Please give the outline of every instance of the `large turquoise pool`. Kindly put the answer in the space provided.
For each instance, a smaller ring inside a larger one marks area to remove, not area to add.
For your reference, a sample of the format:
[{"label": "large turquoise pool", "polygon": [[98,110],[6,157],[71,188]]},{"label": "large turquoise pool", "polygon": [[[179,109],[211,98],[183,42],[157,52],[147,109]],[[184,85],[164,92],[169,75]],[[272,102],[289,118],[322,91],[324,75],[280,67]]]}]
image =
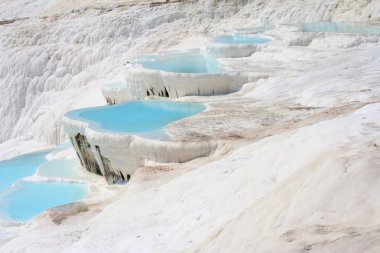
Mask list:
[{"label": "large turquoise pool", "polygon": [[219,67],[217,60],[208,58],[203,55],[199,52],[185,52],[183,53],[169,53],[158,55],[145,56],[138,59],[134,62],[141,64],[144,68],[176,73],[199,73],[197,74],[206,73],[220,73],[224,71]]},{"label": "large turquoise pool", "polygon": [[341,33],[364,34],[380,34],[380,27],[360,24],[348,23],[343,23],[336,22],[338,23],[330,22],[317,22],[315,23],[306,23],[299,25],[298,26],[301,31],[306,32],[322,32]]},{"label": "large turquoise pool", "polygon": [[[0,161],[0,220],[26,221],[34,217],[49,208],[78,201],[87,195],[88,191],[88,186],[84,184],[74,183],[61,183],[48,179],[55,178],[64,178],[73,174],[78,165],[76,158],[69,162],[68,158],[50,161],[46,160],[46,156],[50,151],[43,151],[19,156],[8,160]],[[26,178],[35,177],[40,167],[39,175],[49,180],[35,179],[29,182]]]},{"label": "large turquoise pool", "polygon": [[47,209],[61,205],[78,201],[87,195],[87,186],[82,184],[73,183],[41,182],[22,182],[13,189],[6,193],[0,196],[0,214],[3,218],[18,221],[26,221],[41,213]]},{"label": "large turquoise pool", "polygon": [[143,135],[147,133],[156,132],[164,129],[164,127],[170,123],[180,119],[186,117],[196,114],[206,109],[205,105],[196,103],[183,103],[171,101],[158,101],[153,100],[149,101],[134,101],[112,106],[95,107],[76,110],[69,112],[65,115],[66,117],[82,121],[88,122],[91,128],[96,130],[109,132],[128,133],[140,135]]},{"label": "large turquoise pool", "polygon": [[262,44],[267,43],[271,41],[270,39],[261,37],[245,35],[222,35],[222,36],[215,37],[213,41],[214,43],[229,44]]}]

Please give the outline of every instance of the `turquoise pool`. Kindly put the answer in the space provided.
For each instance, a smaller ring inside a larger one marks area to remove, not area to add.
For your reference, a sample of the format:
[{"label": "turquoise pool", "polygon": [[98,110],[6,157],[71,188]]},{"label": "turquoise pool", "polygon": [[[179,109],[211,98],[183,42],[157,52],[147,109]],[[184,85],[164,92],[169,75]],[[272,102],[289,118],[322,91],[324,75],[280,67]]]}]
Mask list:
[{"label": "turquoise pool", "polygon": [[30,182],[23,179],[35,175],[37,170],[40,170],[39,176],[43,176],[47,179],[54,177],[64,178],[73,175],[78,165],[76,159],[70,160],[66,158],[51,161],[47,161],[46,156],[50,151],[44,151],[18,156],[8,160],[0,161],[0,220],[26,221],[41,213],[46,209],[60,205],[66,204],[80,200],[88,194],[88,188],[86,184],[72,183],[65,183],[36,181]]},{"label": "turquoise pool", "polygon": [[136,60],[135,62],[141,64],[144,68],[176,73],[199,73],[197,74],[206,73],[220,73],[224,71],[219,67],[217,60],[208,58],[204,56],[199,52],[186,52],[184,53],[170,53],[159,55],[144,56]]},{"label": "turquoise pool", "polygon": [[87,195],[88,190],[86,185],[71,183],[34,182],[22,182],[12,190],[0,196],[0,215],[7,219],[19,221],[26,221],[41,213],[47,209],[61,205],[78,201]]},{"label": "turquoise pool", "polygon": [[202,112],[206,108],[205,105],[196,103],[183,103],[171,101],[153,101],[134,101],[112,106],[108,106],[88,108],[81,109],[72,111],[65,114],[66,117],[82,121],[88,122],[91,128],[101,131],[123,133],[128,133],[140,135],[143,135],[147,133],[156,132],[164,129],[164,127],[170,123],[180,119],[186,117]]},{"label": "turquoise pool", "polygon": [[77,168],[80,167],[80,163],[79,163],[78,159],[60,158],[61,159],[56,159],[49,162],[41,165],[38,169],[38,175],[41,176],[51,178],[74,178],[78,175],[78,171]]},{"label": "turquoise pool", "polygon": [[222,36],[215,37],[213,41],[214,43],[229,44],[243,44],[247,45],[252,44],[264,44],[270,42],[271,40],[267,38],[259,37],[255,36],[235,35],[222,35]]},{"label": "turquoise pool", "polygon": [[42,152],[38,152],[19,156],[12,159],[0,161],[0,192],[6,189],[11,187],[13,183],[20,179],[33,175],[37,169],[37,167],[47,161],[45,157],[50,151],[44,151]]},{"label": "turquoise pool", "polygon": [[314,23],[305,23],[300,25],[296,25],[298,26],[300,31],[307,32],[322,32],[341,33],[364,34],[380,34],[380,27],[365,25],[361,24],[347,23],[322,22],[321,22],[318,22]]}]

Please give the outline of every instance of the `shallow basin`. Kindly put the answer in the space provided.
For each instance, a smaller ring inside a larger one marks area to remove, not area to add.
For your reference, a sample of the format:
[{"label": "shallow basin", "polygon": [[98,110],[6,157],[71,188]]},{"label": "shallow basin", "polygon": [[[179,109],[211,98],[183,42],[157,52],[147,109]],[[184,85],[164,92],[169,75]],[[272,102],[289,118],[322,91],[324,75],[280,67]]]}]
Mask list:
[{"label": "shallow basin", "polygon": [[229,44],[238,44],[243,45],[258,44],[262,44],[270,42],[271,40],[267,38],[260,37],[254,36],[234,35],[222,35],[222,36],[215,37],[213,41],[214,43]]},{"label": "shallow basin", "polygon": [[78,201],[86,196],[88,190],[87,186],[82,184],[68,183],[38,182],[39,183],[31,182],[23,182],[10,192],[2,196],[1,197],[1,202],[0,212],[9,219],[19,221],[25,221],[34,217],[49,208]]},{"label": "shallow basin", "polygon": [[172,101],[150,100],[133,101],[112,106],[98,107],[81,109],[69,112],[63,117],[63,124],[73,146],[77,152],[81,164],[90,172],[104,176],[107,182],[111,184],[123,184],[128,182],[137,169],[145,165],[154,163],[183,162],[210,154],[215,147],[214,143],[209,140],[176,140],[171,136],[166,134],[165,127],[176,120],[196,114],[206,109],[206,105],[195,103],[183,103]]},{"label": "shallow basin", "polygon": [[178,73],[219,73],[223,72],[218,63],[215,59],[211,59],[207,58],[198,52],[185,52],[183,53],[170,53],[159,55],[154,55],[142,57],[136,60],[136,63],[141,64],[144,68],[163,71],[167,72]]},{"label": "shallow basin", "polygon": [[85,122],[89,124],[89,127],[95,130],[103,132],[107,132],[126,133],[138,135],[143,135],[159,131],[163,131],[164,127],[170,123],[185,117],[193,115],[205,110],[205,105],[196,103],[182,103],[171,101],[155,101],[133,101],[112,106],[108,106],[88,108],[81,109],[68,112],[65,116],[69,118]]},{"label": "shallow basin", "polygon": [[126,66],[125,73],[125,82],[103,85],[102,92],[108,104],[115,104],[148,97],[167,97],[175,99],[185,96],[205,96],[230,93],[239,90],[242,84],[246,83],[248,80],[247,76],[237,71],[229,72],[220,67],[219,63],[215,58],[203,56],[205,52],[198,49],[181,52],[176,51],[164,52],[158,54],[142,56]]},{"label": "shallow basin", "polygon": [[[88,188],[86,184],[72,183],[58,183],[50,180],[49,174],[55,178],[72,173],[79,165],[75,160],[71,162],[58,162],[54,160],[51,162],[46,161],[46,155],[50,152],[44,151],[19,156],[5,161],[0,161],[0,220],[26,221],[34,217],[49,208],[77,201],[85,197],[88,192]],[[27,178],[33,178],[39,168],[43,168],[44,174],[38,176],[43,176],[50,182],[46,182],[40,178],[35,178],[31,182]]]},{"label": "shallow basin", "polygon": [[59,158],[61,159],[56,159],[42,165],[38,168],[38,175],[43,177],[54,178],[76,178],[78,175],[78,169],[80,165],[77,159],[65,158]]},{"label": "shallow basin", "polygon": [[12,186],[13,183],[20,179],[33,175],[37,169],[37,167],[47,161],[45,157],[49,152],[46,151],[42,152],[38,152],[19,156],[8,160],[0,161],[0,192]]},{"label": "shallow basin", "polygon": [[250,35],[221,35],[223,36],[218,36],[213,39],[207,46],[206,51],[208,57],[213,58],[234,58],[247,57],[251,55],[257,51],[260,50],[263,45],[271,41],[271,39],[267,38]]}]

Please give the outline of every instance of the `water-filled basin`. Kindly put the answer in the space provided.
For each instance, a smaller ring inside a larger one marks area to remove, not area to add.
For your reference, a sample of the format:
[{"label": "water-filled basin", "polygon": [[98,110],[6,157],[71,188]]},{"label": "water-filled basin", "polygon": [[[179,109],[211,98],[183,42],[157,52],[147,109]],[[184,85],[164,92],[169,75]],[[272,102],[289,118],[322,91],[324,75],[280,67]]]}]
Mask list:
[{"label": "water-filled basin", "polygon": [[209,73],[211,74],[224,72],[219,66],[217,60],[208,58],[203,55],[198,51],[194,52],[190,52],[178,53],[168,53],[157,55],[144,56],[136,60],[135,62],[142,65],[143,67],[148,69],[159,70],[167,72],[178,73]]},{"label": "water-filled basin", "polygon": [[338,23],[330,22],[318,22],[314,23],[305,23],[300,25],[296,25],[298,26],[300,31],[305,32],[320,32],[341,33],[364,34],[380,34],[380,27],[360,24],[348,23],[342,23],[336,22]]},{"label": "water-filled basin", "polygon": [[66,157],[62,158],[56,159],[42,165],[38,168],[38,175],[43,177],[54,178],[76,178],[78,175],[78,169],[80,165],[79,161],[77,159],[67,158]]},{"label": "water-filled basin", "polygon": [[46,209],[77,201],[86,196],[88,190],[87,186],[82,184],[49,182],[22,182],[9,192],[5,193],[4,195],[0,195],[0,215],[3,218],[19,221],[25,221],[30,219],[41,213]]},{"label": "water-filled basin", "polygon": [[82,121],[89,123],[90,128],[100,131],[111,132],[136,134],[136,135],[154,132],[161,130],[170,123],[180,119],[186,117],[196,114],[202,111],[206,108],[205,105],[196,103],[183,103],[171,101],[153,101],[133,101],[112,106],[108,106],[88,108],[81,109],[68,112],[65,116],[71,119]]},{"label": "water-filled basin", "polygon": [[270,42],[271,40],[267,38],[259,37],[255,36],[235,35],[224,35],[214,38],[213,41],[214,43],[227,44],[238,44],[245,45],[260,44],[264,44]]},{"label": "water-filled basin", "polygon": [[8,160],[0,161],[0,192],[12,186],[14,182],[25,177],[32,176],[35,172],[38,166],[46,162],[46,156],[49,152],[46,151],[42,152],[38,152],[19,156]]},{"label": "water-filled basin", "polygon": [[78,162],[75,160],[69,163],[68,159],[62,160],[54,160],[49,162],[46,158],[48,151],[42,151],[19,156],[13,158],[8,160],[0,161],[0,220],[26,221],[41,213],[48,208],[70,203],[81,199],[88,193],[88,189],[87,185],[75,183],[58,183],[53,180],[46,182],[37,177],[32,182],[25,179],[35,176],[38,169],[45,168],[40,175],[48,179],[52,176],[55,178],[65,175],[72,175],[73,171],[78,167]]}]

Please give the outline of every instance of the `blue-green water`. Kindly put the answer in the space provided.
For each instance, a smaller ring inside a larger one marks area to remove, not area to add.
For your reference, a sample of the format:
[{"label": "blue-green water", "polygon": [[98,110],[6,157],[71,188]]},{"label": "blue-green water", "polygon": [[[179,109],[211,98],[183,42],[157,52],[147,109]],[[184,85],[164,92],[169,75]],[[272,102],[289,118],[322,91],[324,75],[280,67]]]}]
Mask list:
[{"label": "blue-green water", "polygon": [[0,161],[0,192],[12,186],[14,182],[25,177],[32,176],[35,172],[38,166],[47,161],[45,158],[48,153],[47,150],[43,152],[38,152],[19,156],[8,160]]},{"label": "blue-green water", "polygon": [[41,165],[38,169],[38,175],[40,176],[52,178],[75,178],[78,173],[78,172],[77,168],[81,166],[78,159],[60,158],[61,159],[56,159],[49,162]]},{"label": "blue-green water", "polygon": [[224,36],[219,36],[215,38],[214,38],[213,42],[215,43],[228,44],[262,44],[270,42],[271,40],[267,38],[260,37],[254,36],[234,35],[222,35]]},{"label": "blue-green water", "polygon": [[25,221],[30,219],[41,213],[47,209],[61,205],[78,201],[87,195],[87,189],[86,185],[71,183],[33,182],[22,182],[13,190],[0,197],[0,214],[11,220],[21,221]]},{"label": "blue-green water", "polygon": [[87,108],[72,111],[67,113],[65,116],[73,119],[84,121],[90,123],[90,127],[97,130],[111,132],[117,132],[137,134],[142,134],[161,130],[170,123],[185,117],[193,115],[205,110],[205,105],[196,103],[184,103],[169,101],[156,101],[134,101],[116,105],[110,106]]},{"label": "blue-green water", "polygon": [[145,68],[157,70],[161,70],[166,72],[181,73],[211,73],[220,73],[224,71],[219,67],[217,60],[208,58],[204,56],[198,52],[187,52],[183,53],[169,53],[162,55],[145,56],[140,58],[135,61],[140,64]]},{"label": "blue-green water", "polygon": [[22,179],[35,175],[38,168],[41,168],[40,175],[48,178],[53,177],[59,177],[63,178],[68,175],[71,175],[77,166],[77,162],[70,162],[70,160],[65,158],[48,162],[45,156],[50,152],[44,151],[18,156],[8,160],[0,161],[0,220],[4,220],[25,221],[30,219],[41,213],[48,208],[77,201],[83,198],[88,192],[87,185],[74,183],[40,182],[41,181],[31,182]]},{"label": "blue-green water", "polygon": [[359,24],[349,23],[344,23],[324,22],[318,22],[314,23],[306,23],[299,25],[299,29],[304,32],[322,32],[341,33],[364,34],[380,34],[380,27]]}]

